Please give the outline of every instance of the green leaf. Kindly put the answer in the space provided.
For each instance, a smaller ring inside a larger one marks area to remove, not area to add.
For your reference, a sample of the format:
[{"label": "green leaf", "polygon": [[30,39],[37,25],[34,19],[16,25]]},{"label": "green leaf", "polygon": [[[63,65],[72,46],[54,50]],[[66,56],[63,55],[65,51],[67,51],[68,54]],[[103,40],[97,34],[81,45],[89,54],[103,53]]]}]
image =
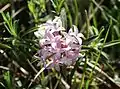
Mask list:
[{"label": "green leaf", "polygon": [[0,43],[0,48],[4,48],[11,49],[11,47],[5,44]]},{"label": "green leaf", "polygon": [[62,26],[65,28],[67,28],[67,17],[65,9],[66,8],[62,8],[60,13],[60,17],[62,22]]},{"label": "green leaf", "polygon": [[105,43],[104,48],[112,46],[119,44],[120,44],[120,40],[115,40],[107,43]]},{"label": "green leaf", "polygon": [[28,7],[31,13],[34,13],[34,10],[35,6],[33,2],[32,1],[28,1]]},{"label": "green leaf", "polygon": [[98,35],[99,34],[98,29],[93,26],[92,27],[93,31],[95,35]]},{"label": "green leaf", "polygon": [[64,2],[64,0],[61,0],[58,6],[58,11],[59,13]]},{"label": "green leaf", "polygon": [[83,44],[88,44],[95,40],[96,38],[97,40],[98,35],[94,35],[94,36],[87,38],[89,39],[83,40]]},{"label": "green leaf", "polygon": [[38,30],[39,27],[34,27],[30,29],[24,33],[21,37],[23,37],[30,33],[31,33]]},{"label": "green leaf", "polygon": [[3,75],[7,85],[7,88],[5,89],[13,89],[12,83],[11,76],[9,71],[8,71],[3,74],[5,75]]},{"label": "green leaf", "polygon": [[15,37],[17,37],[17,33],[16,24],[15,25],[16,22],[12,20],[12,18],[9,13],[8,11],[5,15],[3,12],[1,13],[3,18],[5,22],[5,26],[9,33]]}]

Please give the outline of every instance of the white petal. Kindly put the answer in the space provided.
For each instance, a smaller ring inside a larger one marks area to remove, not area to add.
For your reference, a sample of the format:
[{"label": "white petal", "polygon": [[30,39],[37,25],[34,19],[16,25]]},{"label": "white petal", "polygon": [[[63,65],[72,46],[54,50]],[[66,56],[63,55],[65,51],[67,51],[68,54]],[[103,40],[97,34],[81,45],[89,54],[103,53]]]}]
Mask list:
[{"label": "white petal", "polygon": [[83,38],[85,38],[83,34],[82,33],[78,33],[78,35],[76,36]]},{"label": "white petal", "polygon": [[71,34],[77,35],[78,33],[78,29],[74,24],[71,29],[70,27],[69,33],[68,31],[68,34],[73,35]]}]

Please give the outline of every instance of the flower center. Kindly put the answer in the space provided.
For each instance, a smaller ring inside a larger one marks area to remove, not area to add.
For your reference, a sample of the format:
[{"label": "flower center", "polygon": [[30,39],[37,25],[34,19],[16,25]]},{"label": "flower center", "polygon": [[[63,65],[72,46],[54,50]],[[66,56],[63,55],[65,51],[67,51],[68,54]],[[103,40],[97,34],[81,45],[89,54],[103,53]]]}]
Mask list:
[{"label": "flower center", "polygon": [[67,48],[68,46],[69,45],[61,44],[61,48]]}]

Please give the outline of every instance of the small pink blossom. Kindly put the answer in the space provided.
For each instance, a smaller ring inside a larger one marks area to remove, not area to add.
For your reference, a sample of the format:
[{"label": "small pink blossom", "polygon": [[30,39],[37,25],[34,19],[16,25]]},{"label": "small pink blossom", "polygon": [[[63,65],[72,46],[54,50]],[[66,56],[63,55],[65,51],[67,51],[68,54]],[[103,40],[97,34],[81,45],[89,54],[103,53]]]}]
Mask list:
[{"label": "small pink blossom", "polygon": [[49,69],[50,68],[53,67],[57,69],[57,70],[61,69],[58,67],[62,64],[67,65],[72,65],[77,59],[79,55],[80,49],[82,44],[82,40],[81,37],[84,36],[80,33],[78,33],[78,30],[76,26],[72,26],[74,27],[70,29],[68,33],[65,32],[65,28],[63,26],[62,28],[62,23],[59,17],[57,17],[52,21],[48,21],[45,23],[41,25],[39,30],[44,28],[44,34],[42,39],[40,39],[40,44],[41,50],[40,48],[39,54],[44,63],[47,61],[45,60],[50,60],[54,62],[50,65]]}]

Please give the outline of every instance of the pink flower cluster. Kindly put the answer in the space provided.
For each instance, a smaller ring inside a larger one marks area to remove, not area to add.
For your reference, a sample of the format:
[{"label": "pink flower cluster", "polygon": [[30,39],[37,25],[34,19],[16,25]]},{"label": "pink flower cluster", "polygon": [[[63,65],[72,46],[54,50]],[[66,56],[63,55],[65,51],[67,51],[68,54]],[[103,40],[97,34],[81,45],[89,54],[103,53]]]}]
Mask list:
[{"label": "pink flower cluster", "polygon": [[[53,61],[49,68],[54,67],[58,70],[59,70],[59,66],[60,64],[69,65],[73,64],[77,59],[79,55],[80,50],[82,42],[81,36],[84,36],[80,33],[78,33],[78,30],[76,26],[72,26],[74,27],[72,28],[68,31],[68,33],[65,32],[65,28],[63,26],[62,28],[62,23],[59,17],[57,17],[52,21],[48,21],[45,23],[41,25],[40,24],[40,28],[44,28],[44,35],[42,39],[40,40],[40,44],[41,50],[40,48],[39,54],[44,63],[45,64],[46,64],[46,60],[50,60]],[[40,30],[42,29],[38,29]]]}]

